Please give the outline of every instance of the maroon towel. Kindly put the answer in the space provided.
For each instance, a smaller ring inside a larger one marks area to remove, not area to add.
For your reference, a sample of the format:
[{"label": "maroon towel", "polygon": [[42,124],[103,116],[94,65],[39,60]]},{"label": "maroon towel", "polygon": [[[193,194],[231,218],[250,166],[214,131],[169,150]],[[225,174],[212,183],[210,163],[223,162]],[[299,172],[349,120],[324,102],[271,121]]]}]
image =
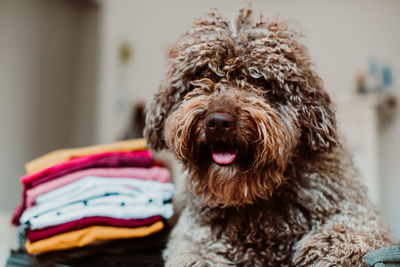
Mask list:
[{"label": "maroon towel", "polygon": [[98,225],[120,227],[133,228],[150,225],[156,222],[161,220],[161,217],[157,215],[144,219],[120,219],[109,217],[104,217],[98,216],[92,217],[88,217],[77,220],[64,223],[59,225],[48,227],[42,229],[27,231],[27,236],[30,241],[33,242],[66,232],[77,230],[85,228],[89,226]]},{"label": "maroon towel", "polygon": [[100,154],[74,158],[64,163],[61,163],[44,170],[37,174],[29,175],[21,178],[24,184],[26,184],[27,188],[30,188],[66,174],[89,168],[102,167],[150,167],[154,166],[154,159],[148,155],[150,153],[143,153],[146,151],[135,151],[131,152],[109,152]]},{"label": "maroon towel", "polygon": [[[19,225],[19,219],[21,215],[26,208],[26,190],[40,184],[51,180],[66,174],[85,169],[100,167],[146,167],[146,168],[154,166],[154,159],[151,157],[137,157],[137,150],[132,152],[111,152],[88,156],[84,157],[74,158],[64,163],[58,164],[64,166],[61,168],[57,168],[58,165],[56,165],[40,172],[40,175],[23,184],[24,186],[22,196],[22,202],[15,211],[11,222],[15,225]],[[21,180],[28,180],[24,176]]]}]

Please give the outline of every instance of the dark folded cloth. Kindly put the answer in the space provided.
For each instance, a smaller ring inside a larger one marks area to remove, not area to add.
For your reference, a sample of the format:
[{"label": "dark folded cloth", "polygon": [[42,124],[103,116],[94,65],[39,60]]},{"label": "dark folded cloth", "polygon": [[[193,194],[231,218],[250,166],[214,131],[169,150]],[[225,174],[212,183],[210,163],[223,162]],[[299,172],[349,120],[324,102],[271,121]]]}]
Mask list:
[{"label": "dark folded cloth", "polygon": [[101,267],[110,266],[122,267],[126,266],[149,267],[158,267],[164,266],[164,262],[162,258],[162,250],[165,248],[170,228],[166,222],[166,228],[159,232],[148,237],[116,240],[83,247],[45,253],[34,256],[26,253],[26,251],[12,251],[6,263],[6,267],[26,267],[30,266],[49,267],[67,267],[72,266],[76,267],[85,266],[97,266]]},{"label": "dark folded cloth", "polygon": [[162,251],[165,247],[169,232],[168,227],[163,230],[150,236],[141,238],[123,239],[100,243],[93,245],[65,250],[48,252],[33,257],[34,261],[37,266],[53,266],[53,264],[64,264],[68,266],[163,266]]},{"label": "dark folded cloth", "polygon": [[91,267],[89,266],[98,267],[126,267],[130,266],[143,267],[161,267],[165,265],[161,256],[160,250],[153,251],[149,251],[137,253],[127,252],[116,254],[99,254],[84,258],[78,261],[78,259],[67,264],[54,262],[42,262],[35,260],[35,258],[24,252],[20,251],[12,251],[6,263],[5,267],[81,267]]},{"label": "dark folded cloth", "polygon": [[90,257],[83,259],[78,262],[73,262],[68,265],[63,265],[63,266],[86,267],[133,267],[131,266],[140,267],[163,267],[164,263],[161,254],[159,250],[155,251],[149,251],[138,253],[127,252],[121,253],[117,255],[109,254],[104,254],[94,255]]},{"label": "dark folded cloth", "polygon": [[[17,251],[11,251],[11,252],[6,262],[6,263],[5,267],[41,267],[41,265],[35,262],[34,258],[32,256],[21,250]],[[70,265],[60,264],[56,263],[52,263],[51,267],[70,267]]]}]

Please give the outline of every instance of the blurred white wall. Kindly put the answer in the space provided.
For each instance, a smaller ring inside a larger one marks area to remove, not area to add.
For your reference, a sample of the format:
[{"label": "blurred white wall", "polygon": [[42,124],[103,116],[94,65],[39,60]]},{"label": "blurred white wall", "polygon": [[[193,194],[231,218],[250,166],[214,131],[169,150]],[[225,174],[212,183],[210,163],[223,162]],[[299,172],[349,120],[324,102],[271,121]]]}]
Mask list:
[{"label": "blurred white wall", "polygon": [[93,62],[97,55],[96,25],[96,10],[87,5],[59,0],[43,0],[39,1],[25,0],[2,0],[0,4],[0,140],[0,210],[11,211],[21,201],[19,176],[24,173],[23,164],[33,158],[58,148],[95,143],[93,139],[95,118],[94,103],[98,101],[93,98],[94,92],[95,70]]}]

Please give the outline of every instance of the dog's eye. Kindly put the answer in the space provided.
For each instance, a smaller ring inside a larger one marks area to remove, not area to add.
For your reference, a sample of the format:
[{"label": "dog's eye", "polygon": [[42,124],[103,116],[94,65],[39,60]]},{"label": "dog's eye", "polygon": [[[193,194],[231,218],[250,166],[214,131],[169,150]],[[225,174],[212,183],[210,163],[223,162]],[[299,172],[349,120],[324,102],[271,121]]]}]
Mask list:
[{"label": "dog's eye", "polygon": [[284,89],[279,87],[276,82],[275,82],[271,80],[266,80],[262,78],[250,78],[252,79],[248,79],[248,81],[255,90],[265,98],[269,103],[274,104],[274,103],[279,104],[286,104],[287,102],[287,98],[285,94]]},{"label": "dog's eye", "polygon": [[217,83],[220,81],[221,77],[219,76],[206,65],[203,66],[197,69],[193,72],[193,78],[192,80],[209,79],[215,83]]},{"label": "dog's eye", "polygon": [[272,87],[273,85],[271,81],[270,80],[266,80],[263,78],[252,78],[252,77],[247,81],[249,82],[256,87],[259,88],[264,91],[269,91],[273,89]]},{"label": "dog's eye", "polygon": [[214,88],[214,85],[218,83],[221,79],[221,77],[219,76],[214,72],[207,67],[209,66],[203,66],[193,71],[192,71],[191,75],[186,76],[187,80],[187,92],[191,92],[197,88],[201,88],[206,92],[212,93],[212,88]]}]

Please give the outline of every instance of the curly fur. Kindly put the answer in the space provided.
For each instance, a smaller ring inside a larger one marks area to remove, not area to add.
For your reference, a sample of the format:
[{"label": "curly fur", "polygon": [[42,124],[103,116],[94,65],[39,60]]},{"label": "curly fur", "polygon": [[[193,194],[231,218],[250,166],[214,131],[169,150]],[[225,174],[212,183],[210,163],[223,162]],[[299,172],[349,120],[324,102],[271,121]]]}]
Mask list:
[{"label": "curly fur", "polygon": [[[207,18],[196,21],[193,27],[182,35],[170,53],[170,66],[159,91],[148,106],[145,133],[149,146],[156,150],[170,148],[189,171],[186,205],[172,234],[165,255],[168,266],[355,266],[363,265],[362,256],[370,250],[392,244],[393,239],[377,213],[367,199],[365,191],[357,181],[355,172],[346,151],[339,146],[334,110],[321,80],[313,70],[305,47],[298,42],[300,36],[289,28],[288,23],[261,18],[254,23],[250,9],[242,9],[234,22],[229,23],[221,16],[213,11]],[[204,122],[206,116],[213,112],[227,112],[236,119],[235,133],[216,137],[211,140],[206,134]],[[211,160],[210,149],[214,141],[237,148],[238,156],[234,163],[222,166]]]}]

